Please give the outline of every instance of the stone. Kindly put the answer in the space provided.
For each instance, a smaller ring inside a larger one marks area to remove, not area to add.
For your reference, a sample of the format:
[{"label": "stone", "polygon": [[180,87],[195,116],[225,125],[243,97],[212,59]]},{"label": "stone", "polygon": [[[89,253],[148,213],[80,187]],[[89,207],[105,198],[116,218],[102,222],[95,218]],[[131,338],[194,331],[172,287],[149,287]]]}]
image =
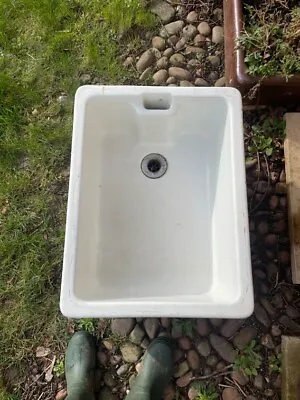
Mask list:
[{"label": "stone", "polygon": [[172,76],[179,80],[185,80],[189,81],[193,78],[192,77],[190,73],[190,72],[182,68],[178,67],[170,67],[168,71],[170,76]]},{"label": "stone", "polygon": [[223,27],[219,26],[214,26],[212,30],[212,42],[216,44],[222,44],[224,40],[224,31]]},{"label": "stone", "polygon": [[192,59],[188,61],[187,66],[191,68],[189,69],[192,70],[195,68],[199,67],[200,63],[201,64],[199,60],[195,59]]},{"label": "stone", "polygon": [[192,386],[189,389],[188,394],[188,398],[189,400],[193,400],[197,398],[198,396],[198,390]]},{"label": "stone", "polygon": [[226,369],[226,364],[222,361],[221,361],[217,363],[216,367],[215,367],[217,371],[223,371],[224,369],[225,367]]},{"label": "stone", "polygon": [[200,34],[197,34],[194,39],[194,45],[196,46],[200,46],[204,44],[205,44],[206,40],[205,36]]},{"label": "stone", "polygon": [[281,377],[282,376],[278,375],[273,384],[274,388],[278,390],[281,389]]},{"label": "stone", "polygon": [[218,362],[218,360],[216,356],[214,355],[209,355],[206,360],[206,364],[210,367],[214,367]]},{"label": "stone", "polygon": [[198,59],[201,59],[205,57],[206,51],[204,49],[194,46],[187,46],[185,50],[185,54],[187,55],[191,55],[195,54]]},{"label": "stone", "polygon": [[300,313],[299,309],[290,305],[289,304],[286,308],[286,313],[289,317],[293,319],[297,319],[300,318]]},{"label": "stone", "polygon": [[180,338],[178,342],[180,348],[184,350],[189,350],[191,347],[191,342],[189,338],[185,336],[185,337]]},{"label": "stone", "polygon": [[286,194],[287,192],[287,184],[283,182],[278,182],[277,184],[276,182],[275,190],[277,194]]},{"label": "stone", "polygon": [[254,379],[254,380],[253,384],[256,389],[262,391],[264,388],[264,380],[263,376],[259,375],[257,375]]},{"label": "stone", "polygon": [[278,337],[282,335],[282,331],[278,325],[272,325],[271,329],[271,333],[273,335],[271,336]]},{"label": "stone", "polygon": [[175,364],[176,363],[182,359],[182,357],[183,359],[185,355],[184,352],[180,349],[176,348],[174,351],[174,356],[173,356]]},{"label": "stone", "polygon": [[192,370],[196,370],[199,369],[200,365],[200,359],[198,353],[194,350],[192,349],[187,352],[187,360],[189,365]]},{"label": "stone", "polygon": [[206,22],[201,22],[198,26],[197,28],[200,34],[205,36],[209,36],[211,33],[211,29],[208,23]]},{"label": "stone", "polygon": [[190,25],[185,26],[182,31],[182,35],[187,41],[192,39],[196,36],[197,30],[193,25],[189,24]]},{"label": "stone", "polygon": [[[161,325],[164,329],[169,329],[171,326],[171,319],[169,318],[162,318],[160,319]],[[176,83],[174,82],[166,82],[169,83]]]},{"label": "stone", "polygon": [[181,38],[175,45],[175,49],[178,51],[181,51],[186,45],[186,40],[185,38]]},{"label": "stone", "polygon": [[110,389],[108,387],[104,387],[100,392],[98,400],[118,400],[118,396],[116,394],[112,393]]},{"label": "stone", "polygon": [[254,187],[258,193],[260,193],[264,194],[269,192],[270,188],[269,183],[266,181],[261,180],[257,182],[255,182]]},{"label": "stone", "polygon": [[231,378],[235,381],[240,385],[243,386],[247,385],[249,382],[249,377],[241,370],[234,370],[231,374]]},{"label": "stone", "polygon": [[129,365],[128,364],[124,364],[122,365],[118,368],[116,372],[118,376],[122,376],[126,374],[127,373],[129,369]]},{"label": "stone", "polygon": [[142,368],[142,362],[140,362],[136,364],[135,367],[136,372],[139,374]]},{"label": "stone", "polygon": [[269,326],[270,328],[271,323],[270,319],[267,313],[263,307],[260,304],[256,303],[254,309],[254,314],[257,320],[263,325],[268,328]]},{"label": "stone", "polygon": [[266,246],[271,247],[276,245],[277,243],[277,235],[275,234],[269,234],[265,237],[265,241],[264,241]]},{"label": "stone", "polygon": [[241,328],[245,321],[244,319],[230,319],[225,322],[225,324],[221,327],[220,331],[221,335],[227,338],[229,338],[232,336]]},{"label": "stone", "polygon": [[202,78],[196,78],[194,84],[195,82],[195,86],[197,86],[201,87],[202,85],[202,87],[209,86],[208,82]]},{"label": "stone", "polygon": [[274,349],[275,347],[272,337],[269,333],[266,334],[261,337],[261,344],[267,348],[270,349]]},{"label": "stone", "polygon": [[268,233],[269,229],[269,227],[267,221],[262,221],[258,224],[257,228],[257,232],[261,235],[266,235]]},{"label": "stone", "polygon": [[150,78],[153,71],[151,67],[150,67],[146,69],[141,75],[139,79],[142,81],[144,81]]},{"label": "stone", "polygon": [[174,18],[175,14],[175,9],[168,3],[165,1],[160,0],[153,2],[150,8],[151,12],[158,16],[163,23],[168,23]]},{"label": "stone", "polygon": [[182,30],[184,26],[184,22],[180,20],[177,20],[166,25],[161,29],[160,34],[161,37],[166,38],[172,35],[176,35],[177,34]]},{"label": "stone", "polygon": [[232,387],[228,387],[224,389],[222,393],[222,400],[242,400],[242,398],[237,389],[236,389]]},{"label": "stone", "polygon": [[67,394],[67,390],[66,389],[62,389],[56,394],[55,399],[56,400],[64,400],[66,398]]},{"label": "stone", "polygon": [[197,350],[201,356],[206,357],[208,357],[211,351],[211,347],[207,339],[204,340],[200,341],[196,346]]},{"label": "stone", "polygon": [[250,395],[246,397],[245,400],[258,400],[258,398],[252,395]]},{"label": "stone", "polygon": [[179,37],[175,35],[173,35],[169,37],[168,40],[167,39],[169,45],[174,46],[176,45],[179,40]]},{"label": "stone", "polygon": [[217,318],[210,318],[210,321],[213,327],[214,326],[215,328],[219,328],[221,327],[223,323],[223,319]]},{"label": "stone", "polygon": [[273,397],[275,394],[274,390],[269,388],[264,391],[264,396],[269,397]]},{"label": "stone", "polygon": [[280,251],[278,254],[278,258],[281,264],[286,265],[288,265],[290,261],[290,256],[288,252],[286,251]]},{"label": "stone", "polygon": [[162,38],[158,36],[152,38],[152,46],[157,49],[161,51],[165,50],[166,46],[165,40]]},{"label": "stone", "polygon": [[137,324],[130,334],[129,339],[130,337],[131,342],[132,342],[135,344],[140,345],[145,335],[145,333],[143,329],[138,325]]},{"label": "stone", "polygon": [[136,66],[137,70],[139,73],[143,73],[146,69],[154,64],[156,60],[155,54],[152,48],[143,53],[137,62]]},{"label": "stone", "polygon": [[141,344],[141,347],[146,350],[148,347],[150,343],[148,338],[144,338]]},{"label": "stone", "polygon": [[163,399],[166,400],[174,400],[175,396],[175,392],[174,388],[172,384],[168,384],[165,389],[164,392]]},{"label": "stone", "polygon": [[122,360],[122,356],[118,354],[113,354],[110,358],[110,364],[113,366],[119,365],[120,364]]},{"label": "stone", "polygon": [[188,386],[193,376],[193,374],[191,371],[181,377],[177,379],[176,384],[179,387],[184,387]]},{"label": "stone", "polygon": [[156,337],[159,327],[159,322],[158,318],[146,318],[144,322],[144,327],[147,334],[150,339],[152,340]]},{"label": "stone", "polygon": [[163,56],[170,58],[174,53],[174,50],[172,48],[168,48],[163,52]]},{"label": "stone", "polygon": [[226,78],[224,77],[222,77],[218,79],[215,83],[215,87],[224,87],[226,84]]},{"label": "stone", "polygon": [[142,354],[142,349],[138,346],[136,344],[129,342],[125,342],[120,348],[120,350],[122,354],[124,362],[130,363],[134,363],[138,361]]},{"label": "stone", "polygon": [[198,13],[196,11],[192,11],[187,15],[186,19],[187,23],[195,23],[197,22],[199,17],[198,18]]},{"label": "stone", "polygon": [[217,8],[213,10],[213,16],[214,20],[218,22],[222,22],[223,20],[223,12],[222,8]]},{"label": "stone", "polygon": [[127,57],[123,63],[123,66],[126,68],[131,67],[133,65],[134,61],[133,57],[129,56],[130,57]]},{"label": "stone", "polygon": [[117,383],[115,378],[113,374],[109,371],[105,372],[105,373],[103,377],[103,380],[106,386],[110,387],[108,388],[113,388]]},{"label": "stone", "polygon": [[184,67],[186,63],[186,61],[185,57],[181,54],[177,54],[179,53],[172,55],[170,58],[170,62],[173,66],[178,67]]},{"label": "stone", "polygon": [[212,56],[208,56],[207,59],[213,67],[218,68],[216,67],[220,66],[221,62],[220,57],[219,57],[215,55],[210,55]]},{"label": "stone", "polygon": [[287,226],[285,220],[281,220],[279,221],[275,224],[275,225],[274,229],[275,233],[282,233],[287,230]]},{"label": "stone", "polygon": [[175,367],[175,370],[173,375],[175,378],[179,378],[186,374],[189,370],[190,369],[187,361],[183,361]]},{"label": "stone", "polygon": [[196,326],[197,332],[198,332],[200,336],[208,336],[211,332],[211,327],[208,320],[206,319],[197,319],[196,322]]},{"label": "stone", "polygon": [[274,195],[270,197],[269,202],[269,206],[271,210],[275,210],[278,206],[279,204],[279,200],[278,196]]},{"label": "stone", "polygon": [[87,84],[90,83],[90,82],[92,78],[90,74],[86,73],[82,74],[81,73],[79,80],[80,78],[80,82],[83,84]]},{"label": "stone", "polygon": [[164,70],[168,68],[169,63],[169,59],[165,56],[161,57],[156,63],[156,67],[159,69],[157,70]]},{"label": "stone", "polygon": [[182,80],[184,81],[180,81],[180,86],[183,87],[194,87],[193,83],[189,82],[190,81]]},{"label": "stone", "polygon": [[293,321],[292,319],[285,315],[282,315],[279,319],[279,323],[289,331],[293,333],[300,333],[300,325]]},{"label": "stone", "polygon": [[260,302],[261,304],[265,309],[269,315],[269,316],[274,317],[276,314],[276,310],[272,305],[267,298],[263,297],[262,297]]},{"label": "stone", "polygon": [[172,329],[171,335],[173,339],[179,339],[182,335],[182,331],[181,327],[177,326],[173,326]]},{"label": "stone", "polygon": [[178,5],[176,9],[178,17],[182,19],[184,19],[187,13],[187,8],[184,6]]},{"label": "stone", "polygon": [[107,350],[112,353],[114,353],[116,351],[116,347],[113,341],[109,339],[103,340],[103,345],[106,349]]},{"label": "stone", "polygon": [[164,83],[166,83],[166,81],[168,78],[168,74],[167,70],[163,69],[162,69],[158,71],[153,75],[153,81],[155,85],[160,85]]},{"label": "stone", "polygon": [[233,363],[234,361],[234,350],[232,344],[227,341],[226,339],[213,333],[209,336],[210,343],[214,350],[219,354],[221,358],[229,363]]},{"label": "stone", "polygon": [[173,77],[169,77],[166,82],[168,85],[172,84],[176,84],[176,79]]}]

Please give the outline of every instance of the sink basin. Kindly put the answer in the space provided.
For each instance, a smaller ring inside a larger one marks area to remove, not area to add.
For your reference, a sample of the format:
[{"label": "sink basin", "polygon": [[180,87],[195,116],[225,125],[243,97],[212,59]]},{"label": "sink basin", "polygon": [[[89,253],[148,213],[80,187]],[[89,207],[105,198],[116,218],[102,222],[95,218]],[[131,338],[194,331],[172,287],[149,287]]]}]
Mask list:
[{"label": "sink basin", "polygon": [[241,318],[250,315],[253,309],[253,291],[251,270],[244,160],[241,98],[239,92],[232,88],[207,88],[83,86],[77,90],[75,103],[71,168],[61,295],[61,311],[67,317],[141,317],[148,316]]}]

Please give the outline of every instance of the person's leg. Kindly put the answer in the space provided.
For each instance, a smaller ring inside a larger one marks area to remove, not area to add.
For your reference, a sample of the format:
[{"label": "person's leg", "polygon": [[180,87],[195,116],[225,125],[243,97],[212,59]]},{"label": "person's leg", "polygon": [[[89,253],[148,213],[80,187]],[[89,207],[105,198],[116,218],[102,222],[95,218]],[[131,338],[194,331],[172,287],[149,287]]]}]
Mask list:
[{"label": "person's leg", "polygon": [[133,385],[133,386],[126,398],[126,400],[158,400],[163,396],[163,392],[168,383],[171,378],[173,369],[173,348],[171,340],[164,337],[159,337],[151,343],[146,353],[143,361],[141,370]]},{"label": "person's leg", "polygon": [[65,372],[67,384],[67,391],[68,393],[67,400],[96,400],[93,392],[94,374],[96,359],[96,348],[94,338],[86,332],[76,332],[71,339],[68,345],[65,358]]}]

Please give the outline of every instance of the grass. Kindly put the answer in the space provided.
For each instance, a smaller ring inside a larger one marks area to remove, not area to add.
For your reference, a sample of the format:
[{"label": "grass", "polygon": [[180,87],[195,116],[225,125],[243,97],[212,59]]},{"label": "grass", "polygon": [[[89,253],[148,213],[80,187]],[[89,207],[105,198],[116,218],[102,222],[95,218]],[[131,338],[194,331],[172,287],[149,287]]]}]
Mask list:
[{"label": "grass", "polygon": [[269,369],[270,373],[274,372],[279,373],[281,373],[282,361],[282,353],[280,353],[277,355],[273,354],[268,357],[268,361]]},{"label": "grass", "polygon": [[178,318],[174,318],[176,319],[172,319],[172,326],[180,331],[184,335],[188,336],[191,338],[195,337],[194,336],[195,330],[196,329],[195,325],[195,321],[192,319],[184,318],[180,319]]},{"label": "grass", "polygon": [[250,75],[266,76],[283,75],[287,79],[294,74],[300,72],[300,61],[297,49],[300,37],[300,7],[292,5],[296,3],[292,0],[285,0],[273,1],[265,0],[262,2],[252,2],[244,5],[246,18],[246,22],[244,31],[239,38],[238,45],[245,50],[245,61]]},{"label": "grass", "polygon": [[195,398],[195,400],[216,400],[220,397],[219,396],[217,392],[216,389],[212,384],[208,383],[209,384],[205,384],[198,382],[194,382],[192,385],[192,387],[196,390],[197,394]]},{"label": "grass", "polygon": [[246,346],[241,350],[235,350],[235,358],[233,368],[236,370],[242,370],[246,375],[251,376],[257,376],[262,363],[262,358],[259,353],[260,347],[253,339],[248,346]]},{"label": "grass", "polygon": [[[122,84],[132,78],[119,62],[120,48],[98,2],[91,0],[39,0],[24,0],[16,2],[1,0],[0,7],[0,204],[0,367],[0,400],[22,398],[22,382],[33,357],[35,347],[47,341],[54,353],[63,351],[68,337],[65,320],[59,313],[59,293],[63,247],[71,139],[73,96],[84,72],[104,84]],[[80,321],[78,326],[89,331],[95,329],[92,321]],[[18,370],[18,378],[11,382],[8,377],[11,370]],[[64,102],[57,101],[60,95],[66,96]],[[138,20],[126,22],[128,28]],[[106,7],[111,3],[107,0]]]}]

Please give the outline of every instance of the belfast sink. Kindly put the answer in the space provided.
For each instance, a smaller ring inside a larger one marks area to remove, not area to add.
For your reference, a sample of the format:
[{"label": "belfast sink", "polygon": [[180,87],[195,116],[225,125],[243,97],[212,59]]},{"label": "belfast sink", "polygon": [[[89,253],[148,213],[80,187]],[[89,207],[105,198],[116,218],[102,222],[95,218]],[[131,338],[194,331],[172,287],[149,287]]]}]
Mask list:
[{"label": "belfast sink", "polygon": [[238,90],[230,88],[200,88],[83,86],[77,90],[75,101],[72,153],[61,297],[61,311],[67,317],[139,317],[148,316],[241,318],[250,315],[253,309],[253,291],[251,271],[244,161],[241,99]]}]

